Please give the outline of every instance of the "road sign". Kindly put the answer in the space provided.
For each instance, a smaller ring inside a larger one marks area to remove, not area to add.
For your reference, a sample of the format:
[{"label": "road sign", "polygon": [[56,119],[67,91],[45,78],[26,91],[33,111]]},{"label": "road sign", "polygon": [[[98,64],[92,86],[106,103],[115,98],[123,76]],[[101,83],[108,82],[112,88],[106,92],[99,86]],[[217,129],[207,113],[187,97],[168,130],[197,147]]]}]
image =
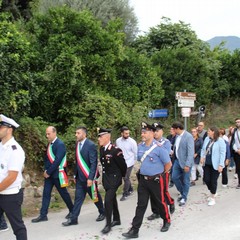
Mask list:
[{"label": "road sign", "polygon": [[178,99],[178,107],[184,107],[189,108],[194,107],[194,100],[190,99]]},{"label": "road sign", "polygon": [[148,116],[150,118],[159,118],[168,117],[168,109],[157,109],[149,111]]},{"label": "road sign", "polygon": [[183,117],[190,117],[191,113],[191,108],[181,108],[181,113]]},{"label": "road sign", "polygon": [[177,100],[181,99],[196,100],[196,93],[188,92],[176,92],[176,97],[175,95],[176,99]]}]

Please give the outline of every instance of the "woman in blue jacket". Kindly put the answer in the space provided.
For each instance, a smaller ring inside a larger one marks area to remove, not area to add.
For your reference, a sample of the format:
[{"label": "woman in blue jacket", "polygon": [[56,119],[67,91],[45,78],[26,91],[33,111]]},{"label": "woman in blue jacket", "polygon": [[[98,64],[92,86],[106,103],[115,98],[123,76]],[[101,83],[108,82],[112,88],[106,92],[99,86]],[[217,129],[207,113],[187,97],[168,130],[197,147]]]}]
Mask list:
[{"label": "woman in blue jacket", "polygon": [[208,137],[205,138],[201,152],[201,159],[200,161],[202,165],[203,163],[204,169],[204,175],[203,179],[207,186],[209,191],[210,191],[211,195],[208,200],[208,205],[210,206],[215,205],[216,201],[215,200],[217,188],[217,182],[219,175],[222,171],[225,165],[224,164],[226,153],[226,145],[223,139],[219,137],[219,129],[216,127],[210,127],[208,130]]}]

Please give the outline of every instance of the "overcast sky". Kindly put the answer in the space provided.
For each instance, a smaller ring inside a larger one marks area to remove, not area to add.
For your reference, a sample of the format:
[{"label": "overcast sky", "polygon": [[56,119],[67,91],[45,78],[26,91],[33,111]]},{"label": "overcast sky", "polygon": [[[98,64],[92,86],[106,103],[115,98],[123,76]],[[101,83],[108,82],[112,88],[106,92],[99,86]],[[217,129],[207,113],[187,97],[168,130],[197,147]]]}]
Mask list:
[{"label": "overcast sky", "polygon": [[216,36],[236,36],[240,37],[240,0],[130,0],[130,4],[135,9],[135,13],[138,19],[139,24],[138,26],[141,31],[148,32],[150,27],[154,27],[159,24],[162,17],[167,17],[171,19],[173,23],[177,22],[180,20],[187,24],[190,24],[191,30],[195,31],[198,37],[203,40],[208,40]]}]

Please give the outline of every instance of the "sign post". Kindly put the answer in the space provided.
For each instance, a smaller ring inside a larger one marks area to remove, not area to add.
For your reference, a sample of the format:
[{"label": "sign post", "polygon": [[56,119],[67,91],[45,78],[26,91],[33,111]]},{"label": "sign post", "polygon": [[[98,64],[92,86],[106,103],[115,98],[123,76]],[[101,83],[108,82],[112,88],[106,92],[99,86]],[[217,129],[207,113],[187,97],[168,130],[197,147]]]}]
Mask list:
[{"label": "sign post", "polygon": [[194,102],[196,99],[196,93],[189,92],[183,91],[185,92],[176,92],[176,96],[175,97],[177,101],[178,99],[178,107],[181,107],[181,113],[184,118],[184,127],[187,131],[187,117],[190,117],[191,113],[191,108],[194,107]]}]

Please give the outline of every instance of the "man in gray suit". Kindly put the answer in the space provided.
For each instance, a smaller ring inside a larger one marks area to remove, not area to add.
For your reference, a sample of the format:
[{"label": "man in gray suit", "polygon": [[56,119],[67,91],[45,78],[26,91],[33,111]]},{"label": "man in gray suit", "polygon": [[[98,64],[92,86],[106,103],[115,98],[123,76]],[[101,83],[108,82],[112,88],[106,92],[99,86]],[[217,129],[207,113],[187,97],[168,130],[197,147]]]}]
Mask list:
[{"label": "man in gray suit", "polygon": [[173,131],[174,130],[177,135],[177,136],[174,147],[174,153],[175,159],[173,167],[172,175],[172,179],[177,189],[180,193],[181,194],[179,198],[178,197],[179,205],[180,206],[184,206],[186,203],[190,185],[190,178],[191,168],[194,162],[194,140],[192,136],[189,132],[185,131],[182,123],[178,122],[176,122],[172,124]]}]

